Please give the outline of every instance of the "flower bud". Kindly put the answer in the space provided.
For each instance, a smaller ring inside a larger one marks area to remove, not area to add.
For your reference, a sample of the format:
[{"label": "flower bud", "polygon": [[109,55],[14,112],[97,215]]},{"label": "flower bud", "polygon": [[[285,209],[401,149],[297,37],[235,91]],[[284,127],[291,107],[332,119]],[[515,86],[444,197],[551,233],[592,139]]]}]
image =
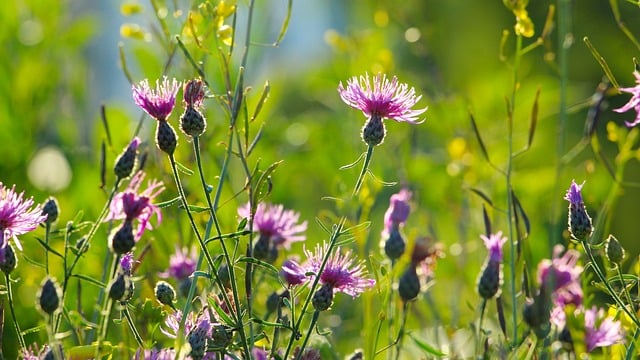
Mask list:
[{"label": "flower bud", "polygon": [[375,146],[380,144],[383,142],[386,132],[385,126],[382,119],[379,115],[373,114],[365,124],[362,129],[361,136],[365,143],[371,146]]},{"label": "flower bud", "polygon": [[232,329],[224,325],[220,324],[214,324],[212,331],[212,340],[209,341],[209,345],[217,349],[224,349],[228,347],[231,343],[233,338],[233,333]]},{"label": "flower bud", "polygon": [[44,282],[42,286],[38,295],[38,303],[41,311],[45,313],[50,316],[56,311],[58,310],[60,304],[60,300],[61,296],[59,287],[54,278],[47,278]]},{"label": "flower bud", "polygon": [[502,265],[499,261],[489,260],[484,265],[477,283],[478,292],[481,297],[485,299],[490,299],[499,296],[502,283]]},{"label": "flower bud", "polygon": [[113,253],[122,255],[127,253],[131,251],[135,244],[135,240],[133,232],[133,222],[130,220],[125,220],[122,224],[120,228],[114,231],[109,238],[108,246]]},{"label": "flower bud", "polygon": [[398,289],[399,294],[404,303],[414,299],[418,296],[421,287],[419,278],[417,274],[415,266],[409,266],[403,274],[399,280]]},{"label": "flower bud", "polygon": [[175,291],[171,285],[165,281],[157,281],[154,292],[157,300],[162,304],[167,305],[173,308],[173,302],[175,301],[176,295]]},{"label": "flower bud", "polygon": [[116,159],[114,167],[114,172],[117,178],[124,179],[130,176],[134,169],[137,161],[137,151],[140,143],[140,139],[138,137],[134,137],[130,143]]},{"label": "flower bud", "polygon": [[396,260],[404,253],[406,248],[406,244],[401,234],[400,233],[399,229],[395,228],[389,233],[389,238],[385,241],[384,248],[385,254],[392,260]]},{"label": "flower bud", "polygon": [[316,310],[321,311],[327,310],[332,304],[334,295],[333,292],[333,287],[329,284],[323,284],[315,293],[312,299],[312,304]]},{"label": "flower bud", "polygon": [[620,265],[625,256],[625,250],[617,239],[613,235],[609,235],[606,241],[605,246],[605,252],[607,257],[610,262],[615,264]]},{"label": "flower bud", "polygon": [[128,285],[124,274],[120,273],[116,277],[109,286],[108,294],[111,299],[115,301],[120,301],[124,298],[127,291]]},{"label": "flower bud", "polygon": [[192,330],[187,336],[187,340],[191,347],[191,351],[190,355],[193,360],[200,360],[204,357],[207,347],[207,343],[208,335],[210,328],[211,324],[206,318],[200,321],[197,327]]},{"label": "flower bud", "polygon": [[206,122],[204,117],[199,110],[193,107],[187,107],[184,112],[181,116],[180,121],[180,128],[182,132],[189,136],[194,137],[200,136],[206,129]]},{"label": "flower bud", "polygon": [[45,203],[43,205],[42,209],[42,213],[43,215],[47,215],[47,219],[45,221],[46,224],[50,224],[54,223],[57,219],[59,215],[59,206],[57,200],[53,197],[49,197]]},{"label": "flower bud", "polygon": [[11,244],[7,242],[4,248],[0,248],[0,270],[9,275],[17,266],[17,258],[14,250]]},{"label": "flower bud", "polygon": [[171,125],[166,121],[158,121],[157,123],[158,125],[156,129],[156,144],[158,148],[169,155],[173,154],[177,145],[177,135],[175,131]]}]

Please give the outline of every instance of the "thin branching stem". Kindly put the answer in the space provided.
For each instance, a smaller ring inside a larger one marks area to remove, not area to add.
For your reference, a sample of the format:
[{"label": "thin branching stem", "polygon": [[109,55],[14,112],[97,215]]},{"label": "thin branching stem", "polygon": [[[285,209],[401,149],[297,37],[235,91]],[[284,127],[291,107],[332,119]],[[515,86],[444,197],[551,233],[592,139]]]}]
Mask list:
[{"label": "thin branching stem", "polygon": [[311,334],[315,328],[318,319],[321,312],[319,310],[315,310],[310,324],[306,335],[301,346],[300,347],[296,357],[295,360],[299,360],[302,358],[304,350],[307,344]]},{"label": "thin branching stem", "polygon": [[144,343],[141,336],[140,335],[130,314],[126,303],[122,303],[123,308],[122,311],[125,316],[126,319],[130,329],[138,345],[141,349],[144,349]]},{"label": "thin branching stem", "polygon": [[12,318],[17,337],[20,345],[20,347],[23,353],[26,353],[27,347],[26,349],[26,344],[19,326],[16,315],[14,307],[13,296],[11,281],[9,274],[5,272],[5,278],[7,290],[7,294],[9,305],[10,311]]}]

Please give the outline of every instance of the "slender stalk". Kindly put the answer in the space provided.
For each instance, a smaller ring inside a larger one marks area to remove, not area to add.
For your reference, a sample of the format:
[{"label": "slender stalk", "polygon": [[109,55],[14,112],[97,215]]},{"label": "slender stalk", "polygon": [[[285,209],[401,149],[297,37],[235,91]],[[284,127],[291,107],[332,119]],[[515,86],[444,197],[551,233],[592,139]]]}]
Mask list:
[{"label": "slender stalk", "polygon": [[477,335],[476,344],[476,352],[480,350],[481,345],[482,341],[481,342],[482,334],[482,329],[484,317],[486,306],[487,300],[483,298],[482,300],[480,317],[479,318],[479,322]]},{"label": "slender stalk", "polygon": [[611,286],[604,275],[601,271],[596,262],[596,260],[589,246],[584,239],[581,243],[586,254],[587,254],[592,265],[591,267],[594,271],[598,278],[607,289],[610,295],[616,302],[619,307],[629,316],[636,326],[640,327],[640,322],[638,318],[635,313],[629,310],[628,308],[620,298],[616,292]]},{"label": "slender stalk", "polygon": [[320,310],[315,310],[308,330],[306,335],[300,348],[295,359],[296,360],[300,360],[302,357],[305,348],[308,342],[310,335],[313,331],[315,328],[318,319],[320,314]]},{"label": "slender stalk", "polygon": [[8,273],[5,273],[5,278],[7,290],[7,294],[9,305],[10,311],[12,318],[14,326],[20,345],[22,353],[26,353],[27,347],[21,331],[17,320],[13,302],[13,296],[11,282],[10,278]]},{"label": "slender stalk", "polygon": [[629,306],[633,309],[633,303],[628,289],[624,280],[622,272],[619,265],[617,263],[616,266],[617,273],[621,283]]},{"label": "slender stalk", "polygon": [[283,359],[287,359],[292,347],[293,343],[296,339],[296,335],[299,331],[303,319],[310,302],[319,284],[320,276],[324,270],[325,267],[338,239],[342,234],[342,230],[346,222],[346,218],[342,217],[337,225],[335,230],[332,234],[327,252],[326,253],[315,277],[309,293],[306,298],[297,321],[296,320],[293,329],[293,334],[290,338]]},{"label": "slender stalk", "polygon": [[[48,221],[45,224],[45,240],[44,240],[47,247],[49,246],[49,241],[50,235],[51,225]],[[45,249],[45,272],[48,278],[49,274],[49,258],[48,253],[49,253],[48,249]]]},{"label": "slender stalk", "polygon": [[[173,154],[169,154],[169,158],[172,170],[181,201],[190,222],[193,232],[194,232],[207,261],[209,268],[215,271],[216,267],[203,239],[198,229],[188,204],[178,173],[176,162]],[[238,308],[236,323],[238,332],[240,335],[242,341],[245,354],[248,358],[250,355],[250,351],[248,347],[246,337],[242,323],[242,316]],[[224,302],[230,310],[232,308],[231,304],[224,290],[222,293]],[[224,289],[224,286],[219,278],[215,275],[215,279],[220,289]],[[182,315],[186,318],[186,313]]]},{"label": "slender stalk", "polygon": [[516,346],[518,339],[518,317],[517,294],[516,285],[517,281],[516,266],[516,241],[513,226],[513,206],[512,185],[511,181],[513,161],[513,116],[517,90],[519,86],[518,74],[521,57],[522,41],[522,35],[517,35],[513,75],[513,84],[511,100],[509,104],[508,115],[508,131],[507,135],[508,149],[508,157],[506,169],[507,216],[508,236],[510,248],[510,266],[512,311],[513,331],[512,345]]},{"label": "slender stalk", "polygon": [[[112,310],[113,304],[113,300],[107,295],[104,300],[102,309],[100,313],[101,318],[97,340],[98,346],[96,347],[96,351],[95,356],[98,357],[100,347],[107,335],[109,325],[110,317]],[[108,279],[113,279],[119,265],[120,255],[114,257],[111,266],[110,277],[109,275]]]},{"label": "slender stalk", "polygon": [[355,197],[359,192],[363,181],[369,166],[373,151],[374,147],[375,146],[369,145],[368,146],[368,147],[366,155],[364,161],[363,167],[360,173],[355,186],[352,196]]},{"label": "slender stalk", "polygon": [[142,338],[137,330],[134,322],[128,310],[127,305],[126,303],[122,303],[123,309],[122,311],[124,314],[130,329],[138,345],[141,349],[144,349],[144,344]]},{"label": "slender stalk", "polygon": [[400,356],[400,353],[404,336],[404,332],[406,323],[407,316],[409,304],[408,302],[403,302],[403,312],[401,324],[400,329],[398,335],[396,347],[397,351],[396,352],[396,360],[399,360]]},{"label": "slender stalk", "polygon": [[[388,330],[388,338],[391,343],[394,331],[394,327],[396,319],[396,308],[393,302],[393,292],[394,274],[394,270],[396,261],[392,260],[390,273],[389,291],[387,301],[387,308]],[[388,354],[387,358],[390,359],[392,358],[392,354],[391,350]]]}]

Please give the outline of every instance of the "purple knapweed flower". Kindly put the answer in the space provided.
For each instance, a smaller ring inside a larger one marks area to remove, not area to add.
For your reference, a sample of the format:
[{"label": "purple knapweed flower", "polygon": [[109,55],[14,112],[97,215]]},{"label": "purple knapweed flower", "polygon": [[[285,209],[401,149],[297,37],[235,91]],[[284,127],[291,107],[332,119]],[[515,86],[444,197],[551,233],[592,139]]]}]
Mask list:
[{"label": "purple knapweed flower", "polygon": [[180,249],[177,245],[175,253],[170,256],[169,263],[169,269],[158,275],[162,278],[173,278],[177,280],[183,280],[190,277],[196,269],[197,255],[196,249],[192,247],[190,252],[185,248]]},{"label": "purple knapweed flower", "polygon": [[[306,236],[302,234],[307,228],[307,222],[298,223],[300,214],[292,210],[285,210],[283,205],[273,205],[266,203],[259,203],[256,208],[253,220],[253,231],[258,233],[259,237],[254,246],[253,252],[253,256],[259,259],[275,260],[278,253],[278,249],[282,248],[289,249],[291,243],[305,240]],[[242,217],[251,220],[251,214],[250,205],[248,202],[245,206],[238,208],[238,214]]]},{"label": "purple knapweed flower", "polygon": [[624,338],[620,321],[613,320],[611,317],[606,316],[603,309],[598,310],[595,306],[590,309],[585,310],[584,318],[585,332],[585,338],[587,349],[590,353],[592,351],[597,347],[603,347],[612,345],[621,342]]},{"label": "purple knapweed flower", "polygon": [[205,86],[204,82],[200,79],[193,79],[184,83],[183,90],[183,100],[186,106],[188,107],[201,108],[205,95]]},{"label": "purple knapweed flower", "polygon": [[147,79],[143,80],[137,85],[133,85],[132,89],[134,102],[152,117],[159,121],[166,121],[168,117],[171,113],[175,105],[176,95],[181,84],[175,79],[170,80],[165,76],[162,81],[156,79],[156,85],[155,90],[151,88]]},{"label": "purple knapweed flower", "polygon": [[0,240],[0,247],[3,248],[7,245],[7,241],[12,237],[19,250],[23,250],[21,244],[17,236],[27,233],[37,228],[38,225],[47,219],[47,215],[42,215],[42,210],[40,205],[34,205],[34,201],[32,197],[24,199],[24,192],[16,193],[14,184],[11,189],[6,187],[0,181],[0,234],[2,237]]},{"label": "purple knapweed flower", "polygon": [[309,278],[306,274],[307,270],[300,265],[294,260],[290,259],[286,259],[283,263],[281,267],[280,275],[282,276],[289,286],[301,285],[307,282]]},{"label": "purple knapweed flower", "polygon": [[385,230],[389,233],[393,229],[397,229],[406,222],[410,212],[409,200],[411,199],[411,193],[408,189],[403,189],[390,197],[390,204],[384,216],[384,222]]},{"label": "purple knapweed flower", "polygon": [[502,236],[502,231],[489,236],[481,235],[485,245],[489,252],[488,256],[481,270],[477,283],[478,292],[481,297],[485,299],[489,299],[500,295],[503,280],[502,271],[502,263],[503,255],[502,248],[508,238]]},{"label": "purple knapweed flower", "polygon": [[254,360],[268,360],[269,358],[269,353],[265,350],[261,348],[254,347],[252,351],[252,355]]},{"label": "purple knapweed flower", "polygon": [[120,261],[120,266],[123,272],[128,275],[131,275],[134,261],[133,254],[134,253],[131,252],[127,253],[123,256],[122,257]]},{"label": "purple knapweed flower", "polygon": [[565,200],[569,201],[571,205],[578,206],[583,206],[584,202],[582,197],[581,190],[584,185],[584,181],[582,184],[578,185],[575,181],[576,180],[572,180],[572,182],[569,189],[568,189],[564,198]]},{"label": "purple knapweed flower", "polygon": [[[165,324],[167,328],[160,327],[160,331],[167,336],[174,339],[176,338],[179,331],[180,322],[182,321],[183,313],[178,309],[176,312],[169,314],[165,320]],[[209,313],[206,311],[204,311],[200,314],[198,314],[191,312],[187,315],[184,326],[184,334],[189,334],[193,330],[204,320],[209,321]]]},{"label": "purple knapweed flower", "polygon": [[632,94],[631,99],[623,106],[619,108],[612,110],[619,113],[623,113],[628,111],[632,109],[636,111],[636,119],[632,122],[625,121],[626,127],[632,127],[640,124],[640,72],[636,70],[637,71],[632,72],[636,79],[636,86],[628,88],[620,88],[617,90],[624,92]]},{"label": "purple knapweed flower", "polygon": [[[256,208],[253,221],[253,227],[255,231],[267,237],[272,241],[274,245],[281,246],[287,249],[290,248],[291,243],[305,240],[306,236],[301,233],[307,230],[307,220],[301,223],[297,223],[299,219],[299,213],[292,210],[285,210],[283,205],[273,205],[266,203],[260,203]],[[242,217],[250,220],[251,215],[250,211],[249,202],[246,205],[238,209],[238,214]]]},{"label": "purple knapweed flower", "polygon": [[[330,255],[327,261],[324,269],[320,275],[320,284],[329,286],[333,289],[333,293],[340,292],[350,295],[355,298],[358,295],[375,284],[375,280],[366,278],[367,273],[363,263],[357,261],[354,255],[348,250],[344,255],[338,250]],[[321,246],[317,244],[315,253],[305,249],[304,252],[308,260],[303,267],[316,274],[320,271],[321,264],[326,253],[329,249],[328,245]]]},{"label": "purple knapweed flower", "polygon": [[578,306],[582,305],[583,294],[580,282],[580,276],[583,271],[583,267],[576,264],[580,258],[580,254],[577,250],[570,249],[563,253],[564,247],[558,244],[554,249],[554,256],[552,260],[545,259],[540,262],[538,266],[538,282],[550,292],[554,303],[559,306],[570,304]]},{"label": "purple knapweed flower", "polygon": [[420,100],[421,96],[416,96],[414,87],[409,89],[407,84],[399,83],[395,75],[390,82],[384,74],[378,74],[373,77],[373,85],[368,74],[359,77],[355,76],[348,80],[346,88],[340,83],[338,89],[341,99],[348,105],[356,109],[361,110],[368,120],[362,130],[362,138],[368,145],[373,146],[379,145],[383,141],[386,131],[384,126],[383,119],[390,119],[400,122],[407,122],[413,124],[419,124],[424,120],[418,120],[418,116],[425,112],[427,108],[415,110],[411,108]]},{"label": "purple knapweed flower", "polygon": [[105,218],[104,222],[121,218],[127,221],[137,220],[138,226],[135,236],[136,241],[140,239],[144,231],[152,228],[150,221],[151,217],[156,214],[158,224],[160,224],[162,217],[160,209],[151,201],[160,194],[164,189],[164,184],[160,181],[149,181],[148,187],[143,191],[138,190],[145,176],[145,172],[139,171],[131,180],[130,184],[126,190],[115,195],[112,201],[109,214]]},{"label": "purple knapweed flower", "polygon": [[502,232],[500,230],[498,233],[492,234],[488,237],[484,235],[480,236],[484,242],[485,245],[489,252],[489,260],[494,261],[501,262],[503,258],[503,253],[502,249],[508,238],[502,236]]},{"label": "purple knapweed flower", "polygon": [[565,200],[569,201],[568,224],[568,228],[572,239],[579,241],[584,241],[590,236],[593,230],[591,218],[588,214],[582,197],[581,190],[584,184],[579,185],[573,180],[564,198]]}]

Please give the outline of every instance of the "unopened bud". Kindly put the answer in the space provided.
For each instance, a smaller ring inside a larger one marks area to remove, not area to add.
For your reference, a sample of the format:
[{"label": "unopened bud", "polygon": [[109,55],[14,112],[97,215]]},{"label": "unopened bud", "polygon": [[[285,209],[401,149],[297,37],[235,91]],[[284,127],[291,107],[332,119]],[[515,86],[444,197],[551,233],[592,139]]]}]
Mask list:
[{"label": "unopened bud", "polygon": [[130,176],[134,169],[137,161],[137,151],[140,143],[140,139],[138,137],[134,137],[130,143],[117,158],[114,167],[114,172],[116,176],[121,179],[124,179]]},{"label": "unopened bud", "polygon": [[49,197],[42,207],[42,213],[43,215],[47,215],[47,219],[45,221],[46,224],[51,224],[55,222],[58,218],[59,214],[59,206],[57,200],[53,197]]},{"label": "unopened bud", "polygon": [[484,265],[477,283],[478,292],[481,297],[485,299],[490,299],[494,297],[499,296],[502,283],[502,266],[501,262],[489,260]]},{"label": "unopened bud", "polygon": [[410,265],[407,269],[403,274],[399,280],[398,289],[399,294],[404,303],[405,302],[415,299],[418,295],[421,287],[419,278],[416,271],[415,267]]},{"label": "unopened bud", "polygon": [[398,228],[395,228],[390,231],[389,238],[385,241],[384,248],[385,254],[392,260],[396,260],[404,253],[406,248],[406,244]]},{"label": "unopened bud", "polygon": [[175,291],[171,285],[165,281],[157,281],[154,292],[157,300],[162,304],[167,305],[173,308],[173,302],[175,301],[176,295]]},{"label": "unopened bud", "polygon": [[60,289],[54,278],[47,278],[44,282],[42,286],[38,295],[38,303],[41,310],[48,315],[52,315],[56,311],[58,310],[60,303]]},{"label": "unopened bud", "polygon": [[204,117],[200,111],[193,107],[187,107],[182,115],[180,119],[180,128],[182,132],[189,136],[194,137],[201,136],[199,135],[203,134],[206,128],[206,121]]},{"label": "unopened bud", "polygon": [[14,250],[13,249],[11,244],[7,242],[5,245],[5,247],[0,249],[0,270],[7,274],[11,273],[17,266],[17,258]]},{"label": "unopened bud", "polygon": [[158,121],[157,123],[158,125],[156,131],[156,144],[158,148],[169,155],[173,154],[177,145],[177,135],[175,131],[171,125],[166,121]]},{"label": "unopened bud", "polygon": [[130,220],[126,220],[122,223],[121,227],[114,231],[109,238],[108,245],[111,250],[116,254],[125,254],[131,251],[135,245],[135,240],[133,232],[133,222]]},{"label": "unopened bud", "polygon": [[613,235],[609,235],[606,241],[605,248],[605,252],[607,257],[609,261],[619,266],[625,256],[625,251],[620,243]]},{"label": "unopened bud", "polygon": [[329,284],[323,284],[315,293],[312,299],[312,304],[316,310],[321,311],[327,310],[332,305],[334,296],[333,291],[333,287]]}]

